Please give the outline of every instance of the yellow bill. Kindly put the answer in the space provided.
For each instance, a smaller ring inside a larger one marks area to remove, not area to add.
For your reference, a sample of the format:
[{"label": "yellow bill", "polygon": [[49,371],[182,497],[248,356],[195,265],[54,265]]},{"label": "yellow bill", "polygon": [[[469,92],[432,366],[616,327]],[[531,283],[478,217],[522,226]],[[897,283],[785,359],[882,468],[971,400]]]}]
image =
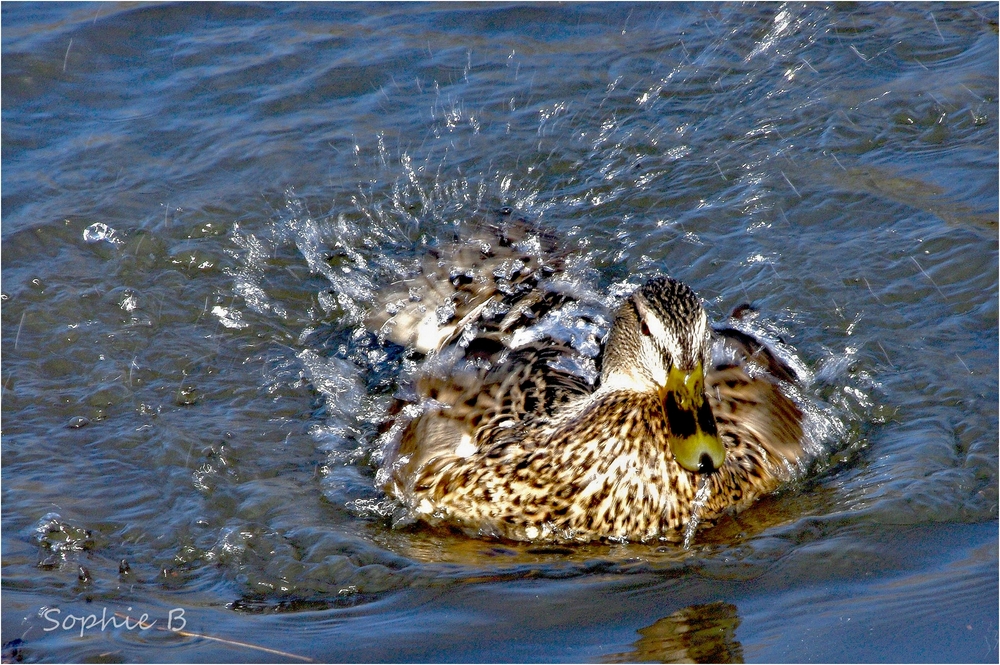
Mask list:
[{"label": "yellow bill", "polygon": [[660,391],[668,425],[670,450],[676,460],[683,468],[696,473],[712,473],[725,463],[725,448],[718,435],[714,416],[704,392],[704,371],[700,362],[693,370],[685,371],[674,367],[670,368],[666,383]]}]

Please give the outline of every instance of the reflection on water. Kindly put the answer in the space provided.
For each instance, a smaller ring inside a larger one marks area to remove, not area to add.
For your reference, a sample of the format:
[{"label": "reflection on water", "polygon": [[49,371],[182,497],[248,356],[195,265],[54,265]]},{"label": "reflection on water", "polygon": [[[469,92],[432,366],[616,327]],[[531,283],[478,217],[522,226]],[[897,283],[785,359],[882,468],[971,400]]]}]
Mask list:
[{"label": "reflection on water", "polygon": [[894,174],[891,168],[878,165],[869,165],[864,167],[856,167],[832,173],[831,181],[837,186],[846,188],[852,191],[862,191],[926,211],[936,215],[950,224],[960,227],[971,226],[995,231],[998,225],[997,216],[983,214],[975,208],[947,194],[947,190],[943,187],[921,179]]},{"label": "reflection on water", "polygon": [[617,663],[634,662],[686,663],[744,663],[743,649],[736,637],[736,628],[741,624],[735,605],[721,601],[707,604],[689,606],[675,612],[638,631],[641,637],[636,641],[630,651],[610,656],[603,662]]}]

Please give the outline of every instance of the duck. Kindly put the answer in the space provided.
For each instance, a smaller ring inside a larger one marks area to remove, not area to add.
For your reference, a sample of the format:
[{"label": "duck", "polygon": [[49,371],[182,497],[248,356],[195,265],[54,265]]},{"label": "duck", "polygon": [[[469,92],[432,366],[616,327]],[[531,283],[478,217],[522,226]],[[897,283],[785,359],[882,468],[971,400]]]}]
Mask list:
[{"label": "duck", "polygon": [[478,223],[475,232],[427,251],[417,272],[383,290],[367,322],[385,341],[405,347],[415,362],[382,426],[383,462],[375,481],[399,507],[398,522],[453,528],[475,537],[534,542],[627,542],[680,541],[691,528],[708,528],[726,514],[736,514],[797,476],[807,463],[799,375],[769,344],[734,325],[750,306],[737,307],[727,324],[711,326],[703,301],[688,285],[665,274],[651,278],[629,292],[607,317],[611,324],[605,337],[580,340],[561,338],[545,322],[566,309],[582,316],[574,330],[600,330],[600,310],[583,306],[596,299],[560,279],[573,257],[545,229],[502,208],[499,223]]}]

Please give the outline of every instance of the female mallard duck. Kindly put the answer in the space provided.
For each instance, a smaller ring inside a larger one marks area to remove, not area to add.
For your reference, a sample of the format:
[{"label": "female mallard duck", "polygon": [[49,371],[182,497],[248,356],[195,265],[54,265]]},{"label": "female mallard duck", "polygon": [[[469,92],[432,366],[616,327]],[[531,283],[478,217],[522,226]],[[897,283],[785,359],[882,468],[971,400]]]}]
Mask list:
[{"label": "female mallard duck", "polygon": [[[699,298],[687,285],[667,277],[652,278],[626,298],[616,312],[600,358],[601,372],[595,386],[578,370],[588,360],[570,346],[539,335],[518,335],[518,329],[574,298],[545,280],[561,270],[565,257],[554,252],[551,238],[535,233],[521,220],[496,234],[432,253],[421,274],[387,295],[369,323],[392,340],[428,354],[414,382],[415,391],[393,421],[380,480],[411,516],[435,524],[452,524],[477,535],[522,540],[586,541],[603,538],[642,541],[655,538],[678,539],[698,508],[696,519],[709,523],[728,511],[739,511],[790,478],[803,457],[802,411],[782,390],[796,381],[793,371],[756,338],[731,328],[712,329]],[[720,359],[712,363],[713,343]]]}]

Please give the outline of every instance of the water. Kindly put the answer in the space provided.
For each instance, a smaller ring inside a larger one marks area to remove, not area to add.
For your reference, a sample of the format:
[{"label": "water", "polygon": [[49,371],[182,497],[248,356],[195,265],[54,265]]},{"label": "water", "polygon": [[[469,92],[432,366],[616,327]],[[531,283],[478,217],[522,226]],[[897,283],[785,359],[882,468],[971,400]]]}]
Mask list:
[{"label": "water", "polygon": [[700,513],[709,497],[711,489],[709,484],[703,479],[695,497],[692,507],[692,513],[684,532],[683,549],[690,549],[694,542],[700,522],[701,517]]},{"label": "water", "polygon": [[[187,631],[324,660],[479,661],[765,660],[993,661],[997,660],[997,332],[997,5],[572,5],[568,6],[3,4],[2,418],[3,657],[31,661],[271,661],[274,654],[158,629],[179,616]],[[610,298],[663,271],[695,287],[716,320],[747,300],[762,312],[754,324],[794,346],[806,367],[823,453],[801,481],[682,545],[597,544],[568,548],[488,542],[392,521],[392,508],[373,487],[379,460],[377,424],[410,360],[360,330],[374,293],[415,268],[428,248],[448,242],[460,225],[504,206],[517,207],[575,250],[572,284]],[[148,630],[81,625],[106,610],[159,621]]]}]

